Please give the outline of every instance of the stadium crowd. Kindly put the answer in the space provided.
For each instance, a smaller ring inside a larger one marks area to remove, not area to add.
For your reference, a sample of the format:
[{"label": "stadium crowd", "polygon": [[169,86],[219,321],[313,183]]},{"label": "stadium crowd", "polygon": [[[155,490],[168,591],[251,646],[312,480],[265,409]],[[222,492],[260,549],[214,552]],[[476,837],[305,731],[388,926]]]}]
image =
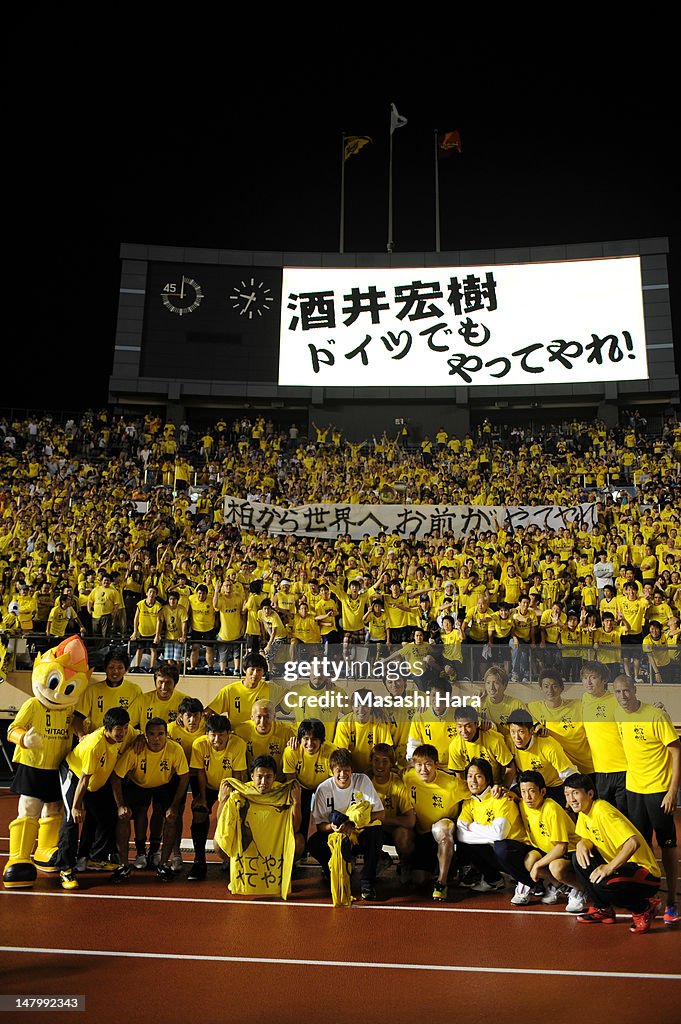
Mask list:
[{"label": "stadium crowd", "polygon": [[[66,807],[55,861],[64,889],[77,888],[76,868],[113,868],[116,880],[128,879],[130,822],[135,824],[136,869],[154,868],[165,882],[181,869],[179,844],[185,799],[191,785],[192,882],[204,880],[211,811],[217,807],[217,843],[231,863],[232,891],[240,891],[247,838],[240,833],[235,801],[280,805],[284,786],[290,812],[289,866],[308,851],[337,889],[338,866],[362,851],[361,897],[374,900],[384,842],[395,846],[402,884],[410,885],[419,869],[433,879],[433,899],[444,900],[453,881],[480,894],[500,890],[512,879],[514,904],[566,902],[585,924],[611,923],[615,904],[632,912],[632,932],[647,931],[657,911],[661,873],[649,845],[654,831],[668,881],[665,924],[677,924],[674,809],[681,776],[681,745],[666,712],[638,700],[636,683],[680,681],[681,542],[675,496],[681,466],[681,427],[671,420],[655,438],[635,413],[616,431],[574,421],[531,438],[518,430],[501,443],[485,423],[474,437],[450,438],[444,430],[414,446],[403,437],[347,442],[334,427],[316,427],[312,442],[261,420],[219,421],[199,437],[152,414],[135,423],[101,413],[57,425],[50,417],[3,423],[0,555],[5,669],[56,643],[76,631],[103,660],[104,680],[91,684],[68,724],[79,741],[75,749],[49,748]],[[597,529],[524,527],[417,539],[386,535],[327,540],[241,531],[223,519],[225,494],[286,504],[314,501],[452,503],[495,505],[600,502]],[[400,714],[354,702],[344,716],[318,699],[334,688],[323,672],[289,687],[304,698],[290,710],[282,665],[339,646],[347,688],[353,662],[406,664],[408,670],[384,684],[392,698],[427,696],[427,707]],[[177,688],[182,670],[234,676],[206,706]],[[35,769],[30,715],[22,707],[12,728],[19,766]],[[506,692],[513,679],[536,683],[537,699],[526,706]],[[464,680],[480,682],[479,709],[452,701]],[[128,675],[151,668],[155,687],[146,694]],[[565,682],[582,683],[582,699],[563,698]]]}]

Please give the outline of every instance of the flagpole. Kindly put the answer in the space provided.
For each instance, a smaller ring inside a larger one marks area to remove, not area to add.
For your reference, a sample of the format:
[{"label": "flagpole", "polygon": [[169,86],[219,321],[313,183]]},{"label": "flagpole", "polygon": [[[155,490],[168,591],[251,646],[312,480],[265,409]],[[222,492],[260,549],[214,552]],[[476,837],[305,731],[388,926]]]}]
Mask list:
[{"label": "flagpole", "polygon": [[440,206],[439,183],[438,139],[438,132],[435,128],[434,135],[434,164],[435,186],[435,252],[440,253],[441,249],[440,226]]},{"label": "flagpole", "polygon": [[393,133],[392,110],[391,108],[390,123],[389,148],[389,171],[388,194],[388,231],[387,252],[392,253],[394,249],[393,228],[393,196],[392,179],[393,157]]},{"label": "flagpole", "polygon": [[344,254],[344,217],[345,195],[345,141],[346,137],[344,132],[342,132],[341,157],[341,171],[340,214],[339,247],[339,253]]}]

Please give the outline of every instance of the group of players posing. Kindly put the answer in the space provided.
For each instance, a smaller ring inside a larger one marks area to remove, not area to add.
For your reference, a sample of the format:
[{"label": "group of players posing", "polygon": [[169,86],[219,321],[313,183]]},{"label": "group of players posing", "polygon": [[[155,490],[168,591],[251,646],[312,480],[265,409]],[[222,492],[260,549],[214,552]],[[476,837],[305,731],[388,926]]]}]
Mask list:
[{"label": "group of players posing", "polygon": [[[191,787],[191,833],[195,860],[186,878],[197,883],[207,877],[206,848],[213,807],[220,812],[231,792],[228,780],[247,781],[261,794],[291,779],[296,857],[308,851],[322,866],[323,879],[328,880],[329,836],[336,831],[354,837],[344,854],[362,852],[361,897],[374,901],[384,843],[396,847],[400,881],[407,886],[419,880],[418,871],[433,879],[432,899],[445,901],[454,882],[481,894],[505,888],[504,874],[515,882],[513,904],[555,903],[567,896],[567,909],[585,923],[612,923],[616,905],[632,912],[632,932],[646,931],[658,910],[661,873],[649,845],[655,832],[667,881],[665,924],[677,924],[676,890],[678,870],[674,813],[681,774],[681,744],[666,712],[638,700],[633,679],[619,674],[610,684],[607,666],[591,661],[582,665],[583,700],[564,700],[562,679],[554,669],[544,670],[538,683],[542,699],[525,706],[507,694],[507,675],[496,665],[486,672],[481,708],[449,706],[450,683],[434,677],[427,709],[399,722],[363,705],[337,722],[307,717],[296,727],[274,716],[282,688],[266,679],[267,662],[257,653],[244,659],[244,677],[223,687],[207,706],[177,690],[179,671],[173,662],[160,662],[155,671],[155,688],[147,694],[126,677],[126,655],[111,653],[103,682],[91,683],[63,731],[50,730],[31,700],[21,708],[8,736],[16,744],[14,792],[34,796],[50,806],[63,799],[57,854],[40,867],[58,871],[63,889],[78,889],[77,870],[112,870],[115,881],[128,879],[131,821],[135,822],[135,869],[155,868],[160,879],[170,881],[183,869],[179,846],[185,802]],[[370,803],[375,826],[356,831],[346,811],[361,799]],[[298,686],[310,695],[326,688],[325,679]],[[43,735],[39,749],[32,743],[36,733]]]}]

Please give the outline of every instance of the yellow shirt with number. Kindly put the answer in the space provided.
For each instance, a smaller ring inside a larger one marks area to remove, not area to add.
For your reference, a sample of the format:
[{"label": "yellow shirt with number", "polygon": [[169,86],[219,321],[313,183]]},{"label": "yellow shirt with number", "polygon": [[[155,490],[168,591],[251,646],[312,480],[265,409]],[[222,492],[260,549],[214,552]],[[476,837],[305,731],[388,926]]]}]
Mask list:
[{"label": "yellow shirt with number", "polygon": [[95,792],[103,787],[111,776],[125,744],[125,740],[120,743],[111,743],[106,739],[103,727],[84,737],[66,757],[66,761],[69,767],[79,779],[84,775],[90,776],[87,789],[91,792]]},{"label": "yellow shirt with number", "polygon": [[509,822],[510,828],[505,838],[527,844],[528,838],[520,814],[517,803],[509,797],[493,798],[491,788],[488,787],[480,797],[470,797],[463,802],[459,818],[463,822],[473,822],[487,826],[492,825],[496,818],[504,818]]},{"label": "yellow shirt with number", "polygon": [[208,788],[218,791],[222,780],[231,776],[234,772],[245,771],[247,767],[246,754],[246,742],[235,734],[230,734],[225,748],[219,751],[214,749],[207,734],[193,741],[191,757],[189,765],[193,769],[201,769],[205,770]]},{"label": "yellow shirt with number", "polygon": [[128,777],[135,784],[143,788],[154,788],[167,784],[176,775],[180,776],[188,774],[189,768],[182,747],[173,740],[168,739],[163,750],[154,753],[146,747],[138,755],[131,748],[120,757],[114,769],[115,773],[122,778]]},{"label": "yellow shirt with number", "polygon": [[90,722],[90,732],[102,726],[104,714],[110,709],[120,707],[129,711],[134,701],[141,696],[142,692],[140,686],[124,677],[119,686],[110,686],[104,681],[92,683],[85,690],[80,701],[75,710]]},{"label": "yellow shirt with number", "polygon": [[277,772],[281,775],[284,752],[289,739],[296,734],[293,727],[287,723],[279,721],[274,721],[269,732],[264,735],[258,732],[253,721],[241,723],[235,730],[237,734],[246,744],[247,767],[250,773],[253,762],[258,756],[267,755],[273,757],[277,765]]},{"label": "yellow shirt with number", "polygon": [[619,705],[613,693],[606,690],[603,695],[596,697],[585,692],[582,696],[582,717],[593,759],[594,771],[601,773],[610,773],[626,771],[627,763],[617,722],[616,715]]},{"label": "yellow shirt with number", "polygon": [[378,743],[393,744],[393,735],[390,723],[377,721],[360,722],[356,720],[354,713],[350,713],[339,720],[336,726],[334,741],[335,745],[349,750],[352,755],[352,763],[353,771],[366,774],[370,767],[370,756],[374,745]]},{"label": "yellow shirt with number", "polygon": [[25,748],[17,744],[14,751],[13,760],[28,767],[50,770],[57,769],[71,748],[73,733],[71,727],[73,716],[73,708],[62,710],[46,708],[36,697],[28,699],[21,707],[10,727],[10,731],[15,727],[28,731],[32,726],[42,738],[42,746],[38,748]]},{"label": "yellow shirt with number", "polygon": [[404,782],[410,793],[412,805],[416,813],[416,831],[421,834],[430,832],[433,824],[444,818],[456,819],[460,803],[469,793],[468,789],[461,779],[438,770],[434,781],[430,783],[423,782],[414,769],[410,769],[404,776]]},{"label": "yellow shirt with number", "polygon": [[583,773],[590,773],[594,770],[593,761],[581,714],[582,706],[580,701],[563,699],[558,708],[553,708],[543,701],[533,701],[528,703],[527,707],[535,722],[539,724],[548,731],[549,735],[558,741],[574,765]]},{"label": "yellow shirt with number", "polygon": [[484,758],[493,768],[494,784],[501,783],[505,768],[514,760],[511,752],[500,733],[493,729],[478,731],[477,739],[469,741],[457,734],[449,745],[448,769],[460,772],[465,771],[473,758]]},{"label": "yellow shirt with number", "polygon": [[302,788],[309,790],[315,790],[319,784],[332,776],[329,760],[336,747],[333,743],[323,742],[316,753],[312,754],[307,753],[300,744],[295,750],[288,747],[284,750],[283,761],[283,770],[286,775],[295,775]]}]

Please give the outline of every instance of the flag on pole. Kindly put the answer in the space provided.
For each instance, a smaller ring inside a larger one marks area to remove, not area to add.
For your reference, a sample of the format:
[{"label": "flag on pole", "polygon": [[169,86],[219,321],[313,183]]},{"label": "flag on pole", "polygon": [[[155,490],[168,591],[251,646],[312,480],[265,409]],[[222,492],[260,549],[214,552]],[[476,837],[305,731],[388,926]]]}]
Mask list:
[{"label": "flag on pole", "polygon": [[457,130],[454,131],[444,132],[438,135],[438,144],[437,149],[438,155],[438,159],[445,159],[454,152],[461,153],[462,148],[460,132]]},{"label": "flag on pole", "polygon": [[344,137],[344,160],[348,159],[353,155],[358,154],[363,147],[372,142],[371,138],[367,136],[358,136],[350,135]]},{"label": "flag on pole", "polygon": [[390,133],[392,135],[396,129],[404,126],[408,123],[407,118],[399,114],[394,103],[391,106]]}]

